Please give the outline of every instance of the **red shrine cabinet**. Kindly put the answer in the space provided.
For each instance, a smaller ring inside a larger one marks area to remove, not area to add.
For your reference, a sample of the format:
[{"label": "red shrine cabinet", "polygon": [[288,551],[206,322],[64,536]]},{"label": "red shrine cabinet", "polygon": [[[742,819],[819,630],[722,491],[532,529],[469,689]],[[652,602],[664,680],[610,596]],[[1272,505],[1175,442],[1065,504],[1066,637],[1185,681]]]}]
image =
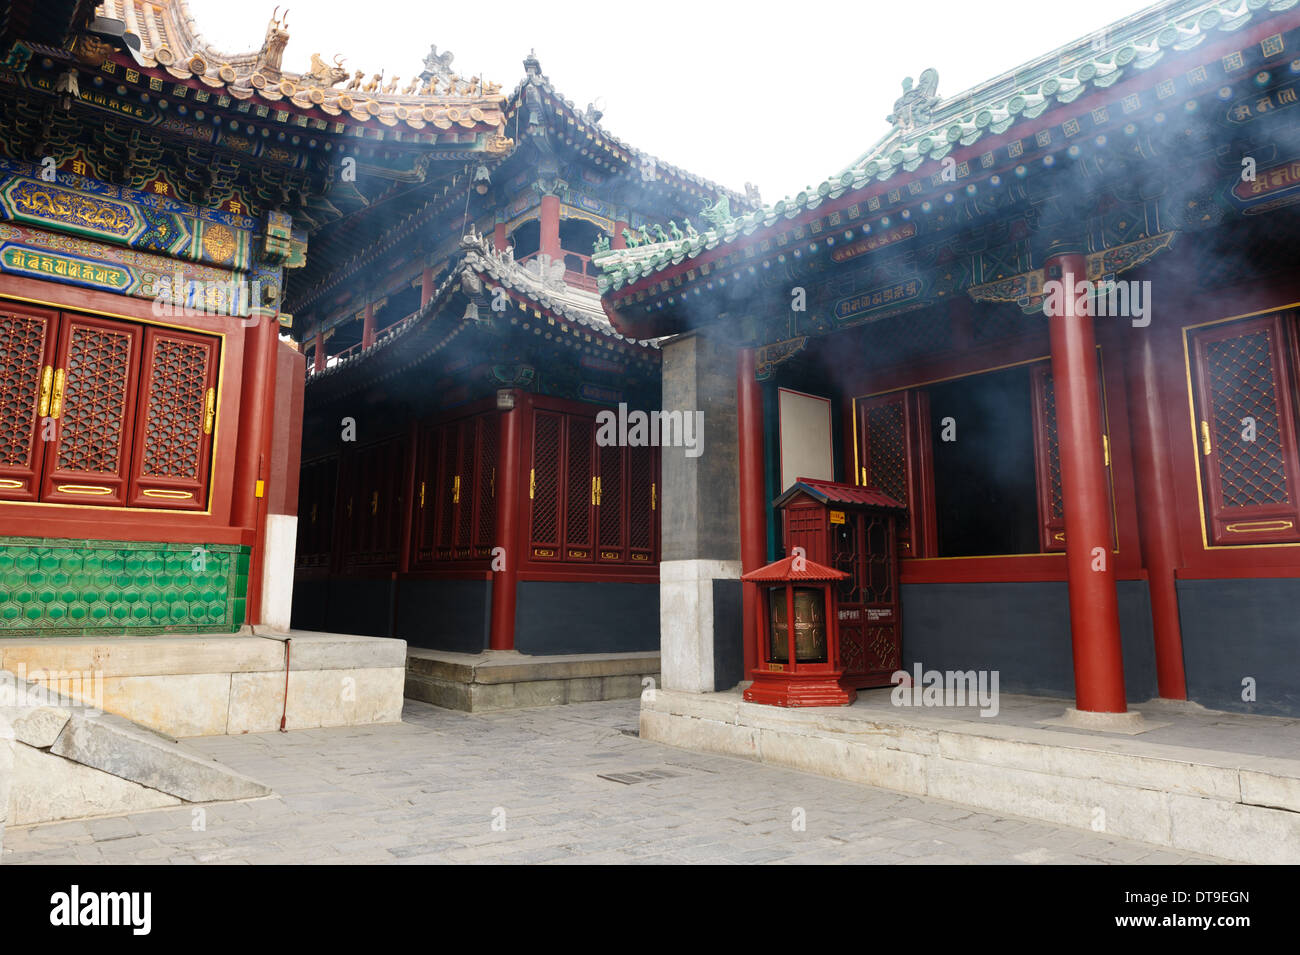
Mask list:
[{"label": "red shrine cabinet", "polygon": [[826,565],[847,575],[834,584],[840,679],[844,688],[859,689],[891,685],[890,676],[901,667],[901,613],[899,584],[898,525],[906,512],[902,505],[879,490],[854,485],[800,478],[774,502],[783,524],[783,543],[787,555],[793,554],[793,547],[802,547],[808,560]]}]

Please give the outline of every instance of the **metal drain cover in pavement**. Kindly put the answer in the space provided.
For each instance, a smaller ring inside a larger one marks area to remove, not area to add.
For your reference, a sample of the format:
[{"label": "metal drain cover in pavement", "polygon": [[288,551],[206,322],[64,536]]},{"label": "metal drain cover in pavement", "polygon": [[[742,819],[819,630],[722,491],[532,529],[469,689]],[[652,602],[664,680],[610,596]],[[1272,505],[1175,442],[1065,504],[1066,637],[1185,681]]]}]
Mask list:
[{"label": "metal drain cover in pavement", "polygon": [[598,774],[598,778],[627,785],[631,785],[663,779],[683,776],[683,773],[662,769],[621,773]]}]

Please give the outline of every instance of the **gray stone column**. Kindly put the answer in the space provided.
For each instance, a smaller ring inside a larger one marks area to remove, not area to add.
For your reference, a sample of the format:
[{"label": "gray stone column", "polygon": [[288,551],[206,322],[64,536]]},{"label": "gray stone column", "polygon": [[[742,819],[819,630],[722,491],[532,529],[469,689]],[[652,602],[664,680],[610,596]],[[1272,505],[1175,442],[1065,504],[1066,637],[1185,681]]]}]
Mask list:
[{"label": "gray stone column", "polygon": [[730,688],[743,678],[739,526],[737,496],[738,478],[736,416],[736,347],[700,331],[669,340],[663,347],[662,403],[664,411],[703,412],[703,447],[699,457],[688,457],[680,447],[662,449],[660,612],[662,682],[665,689],[706,692]]}]

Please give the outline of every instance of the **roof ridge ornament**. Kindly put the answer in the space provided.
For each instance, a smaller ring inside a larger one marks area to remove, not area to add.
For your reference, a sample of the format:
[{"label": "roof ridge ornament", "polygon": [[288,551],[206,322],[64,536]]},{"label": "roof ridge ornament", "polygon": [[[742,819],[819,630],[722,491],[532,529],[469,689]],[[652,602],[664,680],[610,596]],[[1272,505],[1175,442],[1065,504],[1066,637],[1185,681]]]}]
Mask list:
[{"label": "roof ridge ornament", "polygon": [[541,69],[540,62],[536,56],[535,49],[530,49],[529,55],[524,59],[523,63],[525,70],[527,76],[532,77],[544,78]]},{"label": "roof ridge ornament", "polygon": [[714,229],[721,235],[734,220],[730,207],[730,200],[728,196],[722,195],[714,203],[705,206],[699,214],[712,225]]},{"label": "roof ridge ornament", "polygon": [[277,5],[268,24],[264,40],[258,54],[254,71],[261,74],[271,81],[278,82],[282,74],[282,58],[290,35],[287,26],[288,8],[282,18],[279,14]]},{"label": "roof ridge ornament", "polygon": [[902,83],[903,95],[895,101],[892,113],[885,118],[897,132],[906,132],[928,124],[931,120],[932,112],[940,99],[936,93],[939,77],[936,69],[928,68],[921,73],[918,85],[913,89],[913,77],[905,77]]},{"label": "roof ridge ornament", "polygon": [[432,44],[429,52],[423,60],[423,69],[419,76],[428,85],[431,80],[437,80],[448,81],[452,75],[451,64],[455,55],[449,50],[439,54],[436,44]]}]

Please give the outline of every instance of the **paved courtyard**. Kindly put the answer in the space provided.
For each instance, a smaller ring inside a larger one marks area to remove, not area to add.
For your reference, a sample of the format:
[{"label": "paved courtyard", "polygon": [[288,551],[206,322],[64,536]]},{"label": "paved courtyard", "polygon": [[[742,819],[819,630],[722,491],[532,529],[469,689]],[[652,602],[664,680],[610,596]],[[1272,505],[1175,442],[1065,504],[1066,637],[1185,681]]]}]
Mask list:
[{"label": "paved courtyard", "polygon": [[186,744],[274,788],[277,797],[8,830],[4,844],[4,863],[248,863],[477,863],[604,862],[819,863],[1193,863],[1213,860],[1090,832],[969,810],[949,803],[898,794],[727,757],[703,755],[640,740],[636,736],[638,700],[580,704],[470,715],[407,700],[403,724],[192,740]]}]

